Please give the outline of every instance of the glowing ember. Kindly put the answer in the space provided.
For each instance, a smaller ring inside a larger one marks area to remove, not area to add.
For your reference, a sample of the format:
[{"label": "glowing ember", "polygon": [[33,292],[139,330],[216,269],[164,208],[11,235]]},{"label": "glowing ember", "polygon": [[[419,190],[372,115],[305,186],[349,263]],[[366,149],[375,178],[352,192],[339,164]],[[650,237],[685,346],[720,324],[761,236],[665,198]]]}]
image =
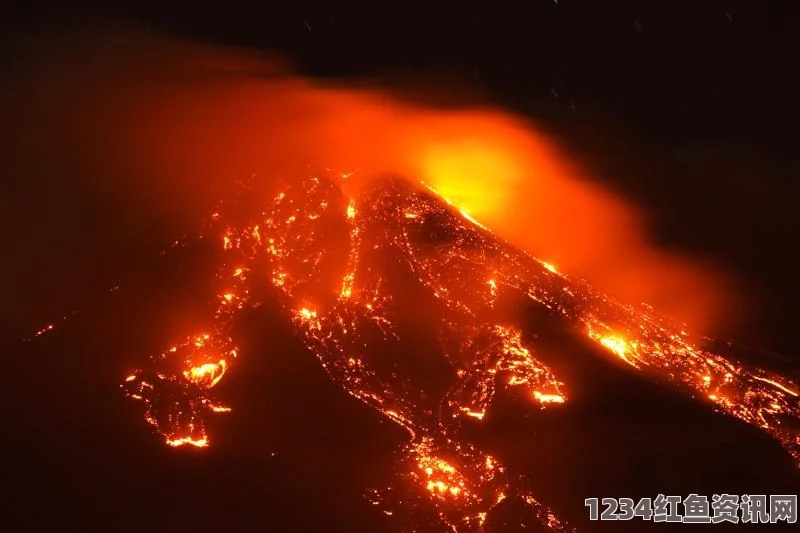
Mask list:
[{"label": "glowing ember", "polygon": [[186,379],[205,388],[210,388],[214,386],[221,380],[227,365],[225,360],[221,360],[217,363],[208,363],[192,368],[188,371],[183,372]]},{"label": "glowing ember", "polygon": [[208,441],[205,437],[198,439],[194,439],[190,437],[184,437],[180,438],[174,439],[169,439],[165,442],[170,446],[176,447],[181,446],[188,444],[197,447],[204,447],[208,446]]},{"label": "glowing ember", "polygon": [[625,340],[618,336],[606,336],[596,337],[590,330],[590,336],[596,340],[599,340],[600,344],[607,348],[615,354],[621,359],[632,366],[637,367],[636,363],[627,356],[630,354],[630,348]]},{"label": "glowing ember", "polygon": [[538,401],[544,404],[547,403],[564,403],[565,399],[563,396],[555,394],[544,394],[538,391],[534,391],[534,398]]},{"label": "glowing ember", "polygon": [[302,308],[298,313],[298,314],[301,318],[305,320],[309,320],[316,317],[316,312],[310,310],[306,308]]},{"label": "glowing ember", "polygon": [[[229,410],[209,397],[210,391],[234,364],[238,353],[229,332],[240,310],[262,304],[263,300],[250,278],[268,281],[281,294],[280,304],[299,335],[330,377],[352,395],[408,431],[409,439],[398,468],[411,493],[402,499],[402,506],[426,505],[450,529],[479,528],[493,508],[512,492],[533,509],[542,525],[557,532],[568,529],[519,482],[511,480],[500,462],[462,437],[464,424],[481,424],[499,388],[521,392],[533,408],[559,409],[568,399],[563,384],[526,344],[518,324],[497,322],[496,302],[504,290],[525,296],[566,319],[609,354],[635,369],[672,382],[690,393],[700,393],[719,409],[767,431],[800,462],[800,437],[777,417],[800,419],[797,385],[775,374],[741,365],[691,343],[684,331],[674,328],[649,309],[619,304],[578,280],[559,274],[556,268],[508,245],[431,191],[394,178],[375,181],[354,198],[348,198],[334,181],[311,176],[279,193],[260,214],[241,227],[221,230],[223,261],[218,274],[222,285],[216,319],[206,333],[196,335],[153,359],[152,368],[127,376],[122,386],[130,397],[144,402],[146,419],[170,446],[207,446],[204,417]],[[436,317],[442,354],[452,370],[446,394],[433,405],[420,385],[381,370],[382,346],[398,342],[404,330],[395,321],[399,295],[391,293],[382,260],[388,255],[397,259],[427,297],[424,312]],[[330,272],[342,273],[332,283]],[[336,253],[339,246],[346,247],[347,254]]]},{"label": "glowing ember", "polygon": [[541,264],[548,270],[553,273],[558,273],[557,268],[556,270],[555,266],[550,263],[542,261]]},{"label": "glowing ember", "polygon": [[462,216],[474,224],[484,229],[488,229],[470,215],[468,211],[461,209],[459,211]]}]

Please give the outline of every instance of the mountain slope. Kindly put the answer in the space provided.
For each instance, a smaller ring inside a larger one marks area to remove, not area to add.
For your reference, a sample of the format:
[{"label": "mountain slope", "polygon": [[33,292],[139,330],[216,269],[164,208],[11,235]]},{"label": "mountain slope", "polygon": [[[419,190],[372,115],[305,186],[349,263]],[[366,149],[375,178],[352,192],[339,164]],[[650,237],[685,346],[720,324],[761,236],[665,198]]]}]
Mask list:
[{"label": "mountain slope", "polygon": [[[571,383],[553,369],[552,354],[536,339],[557,327],[576,342],[595,346],[612,361],[682,390],[720,411],[764,430],[800,462],[800,438],[795,427],[800,415],[797,385],[773,373],[749,367],[709,350],[645,306],[623,305],[547,263],[514,248],[427,188],[399,178],[377,178],[353,194],[339,178],[311,176],[290,182],[264,206],[248,193],[216,211],[203,235],[220,240],[222,251],[217,269],[218,301],[213,321],[153,358],[149,366],[125,378],[126,395],[144,402],[146,420],[171,445],[208,446],[207,417],[231,409],[213,391],[238,362],[240,349],[235,326],[248,309],[277,304],[330,378],[344,390],[408,432],[409,438],[397,461],[398,482],[367,494],[387,515],[428,513],[432,520],[457,530],[480,528],[509,496],[524,505],[542,528],[568,530],[552,510],[541,503],[535,487],[476,442],[473,428],[484,422],[496,402],[510,397],[555,414],[570,405]],[[528,320],[520,318],[519,308],[526,308]]]}]

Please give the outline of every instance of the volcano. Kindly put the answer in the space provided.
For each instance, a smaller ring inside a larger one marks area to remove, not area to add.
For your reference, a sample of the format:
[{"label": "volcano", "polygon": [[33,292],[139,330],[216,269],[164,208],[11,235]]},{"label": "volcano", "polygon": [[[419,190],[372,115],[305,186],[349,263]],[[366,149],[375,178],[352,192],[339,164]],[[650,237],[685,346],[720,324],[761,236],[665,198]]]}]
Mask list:
[{"label": "volcano", "polygon": [[[346,177],[321,171],[287,182],[266,201],[247,186],[213,213],[202,231],[182,244],[214,243],[206,266],[216,294],[208,319],[123,380],[124,395],[142,403],[145,421],[166,445],[177,448],[208,448],[225,436],[212,431],[218,417],[248,407],[231,392],[244,378],[248,360],[286,356],[269,350],[270,340],[252,341],[272,329],[259,323],[266,314],[288,326],[334,384],[397,431],[389,479],[381,486],[362,486],[365,499],[384,516],[381,528],[446,530],[573,530],[585,495],[564,506],[569,487],[559,487],[565,460],[579,470],[606,472],[625,455],[638,466],[624,490],[645,491],[652,481],[642,465],[669,463],[668,458],[710,427],[729,440],[727,448],[705,437],[711,449],[698,443],[696,457],[679,459],[691,471],[713,459],[737,461],[744,448],[731,442],[759,442],[791,487],[800,458],[800,387],[777,370],[758,367],[748,354],[731,345],[695,337],[648,306],[622,304],[586,282],[514,247],[423,184],[397,177],[379,177],[355,188]],[[736,474],[751,484],[762,475],[777,483],[763,457],[759,468]],[[663,442],[664,448],[647,456],[641,432]],[[633,430],[629,420],[636,415],[647,430]],[[315,402],[313,394],[297,394],[292,401]],[[512,446],[511,429],[526,436]],[[618,530],[623,524],[593,524]],[[588,480],[598,476],[585,471],[579,476]],[[686,493],[703,489],[703,480]]]}]

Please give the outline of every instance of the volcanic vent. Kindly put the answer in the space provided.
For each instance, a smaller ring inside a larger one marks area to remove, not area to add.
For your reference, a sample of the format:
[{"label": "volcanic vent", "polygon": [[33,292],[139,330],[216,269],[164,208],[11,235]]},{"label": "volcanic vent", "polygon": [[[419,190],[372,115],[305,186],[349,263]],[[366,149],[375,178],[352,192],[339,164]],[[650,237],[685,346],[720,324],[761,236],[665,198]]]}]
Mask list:
[{"label": "volcanic vent", "polygon": [[206,432],[206,417],[232,409],[213,390],[240,356],[233,325],[245,310],[273,302],[273,297],[330,378],[352,395],[408,431],[409,438],[397,466],[399,477],[396,490],[369,492],[376,503],[401,512],[398,507],[426,507],[441,523],[453,529],[479,529],[502,500],[512,495],[527,506],[541,526],[557,531],[569,529],[530,487],[497,459],[470,440],[463,427],[481,423],[498,392],[524,398],[535,408],[557,410],[569,400],[570,386],[543,361],[512,313],[505,312],[509,302],[523,300],[623,364],[671,384],[768,433],[800,462],[800,435],[792,428],[800,418],[797,385],[773,373],[743,365],[731,357],[707,349],[647,307],[623,305],[547,263],[514,248],[427,187],[400,178],[377,178],[353,194],[345,181],[324,173],[288,183],[275,197],[258,206],[252,198],[230,202],[213,214],[204,236],[219,240],[218,305],[213,322],[151,359],[149,366],[126,377],[123,387],[127,395],[144,403],[146,420],[169,446],[208,446],[214,437]]}]

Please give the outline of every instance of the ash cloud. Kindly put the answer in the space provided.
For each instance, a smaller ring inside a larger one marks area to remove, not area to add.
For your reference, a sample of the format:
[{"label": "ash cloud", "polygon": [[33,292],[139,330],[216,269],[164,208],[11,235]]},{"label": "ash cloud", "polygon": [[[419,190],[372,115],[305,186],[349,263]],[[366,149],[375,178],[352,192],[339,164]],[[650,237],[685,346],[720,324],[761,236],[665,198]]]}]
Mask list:
[{"label": "ash cloud", "polygon": [[[414,90],[414,101],[385,89],[392,84],[382,81],[378,91],[363,81],[349,89],[345,82],[324,84],[295,75],[282,60],[250,51],[200,45],[125,29],[102,32],[17,36],[6,41],[11,58],[3,81],[4,159],[9,162],[11,199],[3,215],[21,227],[10,239],[20,257],[31,257],[46,272],[10,265],[5,276],[41,298],[109,266],[98,258],[104,253],[121,259],[155,236],[165,242],[203,218],[219,198],[230,193],[236,182],[257,172],[266,191],[275,179],[306,171],[311,163],[354,174],[347,187],[358,187],[361,180],[379,173],[400,174],[424,181],[488,227],[565,272],[583,276],[625,301],[644,301],[702,331],[722,317],[726,279],[719,270],[654,246],[648,238],[644,214],[598,183],[552,139],[530,121],[487,106],[448,108],[420,103],[425,84]],[[63,258],[58,268],[45,266],[58,251]]]}]

